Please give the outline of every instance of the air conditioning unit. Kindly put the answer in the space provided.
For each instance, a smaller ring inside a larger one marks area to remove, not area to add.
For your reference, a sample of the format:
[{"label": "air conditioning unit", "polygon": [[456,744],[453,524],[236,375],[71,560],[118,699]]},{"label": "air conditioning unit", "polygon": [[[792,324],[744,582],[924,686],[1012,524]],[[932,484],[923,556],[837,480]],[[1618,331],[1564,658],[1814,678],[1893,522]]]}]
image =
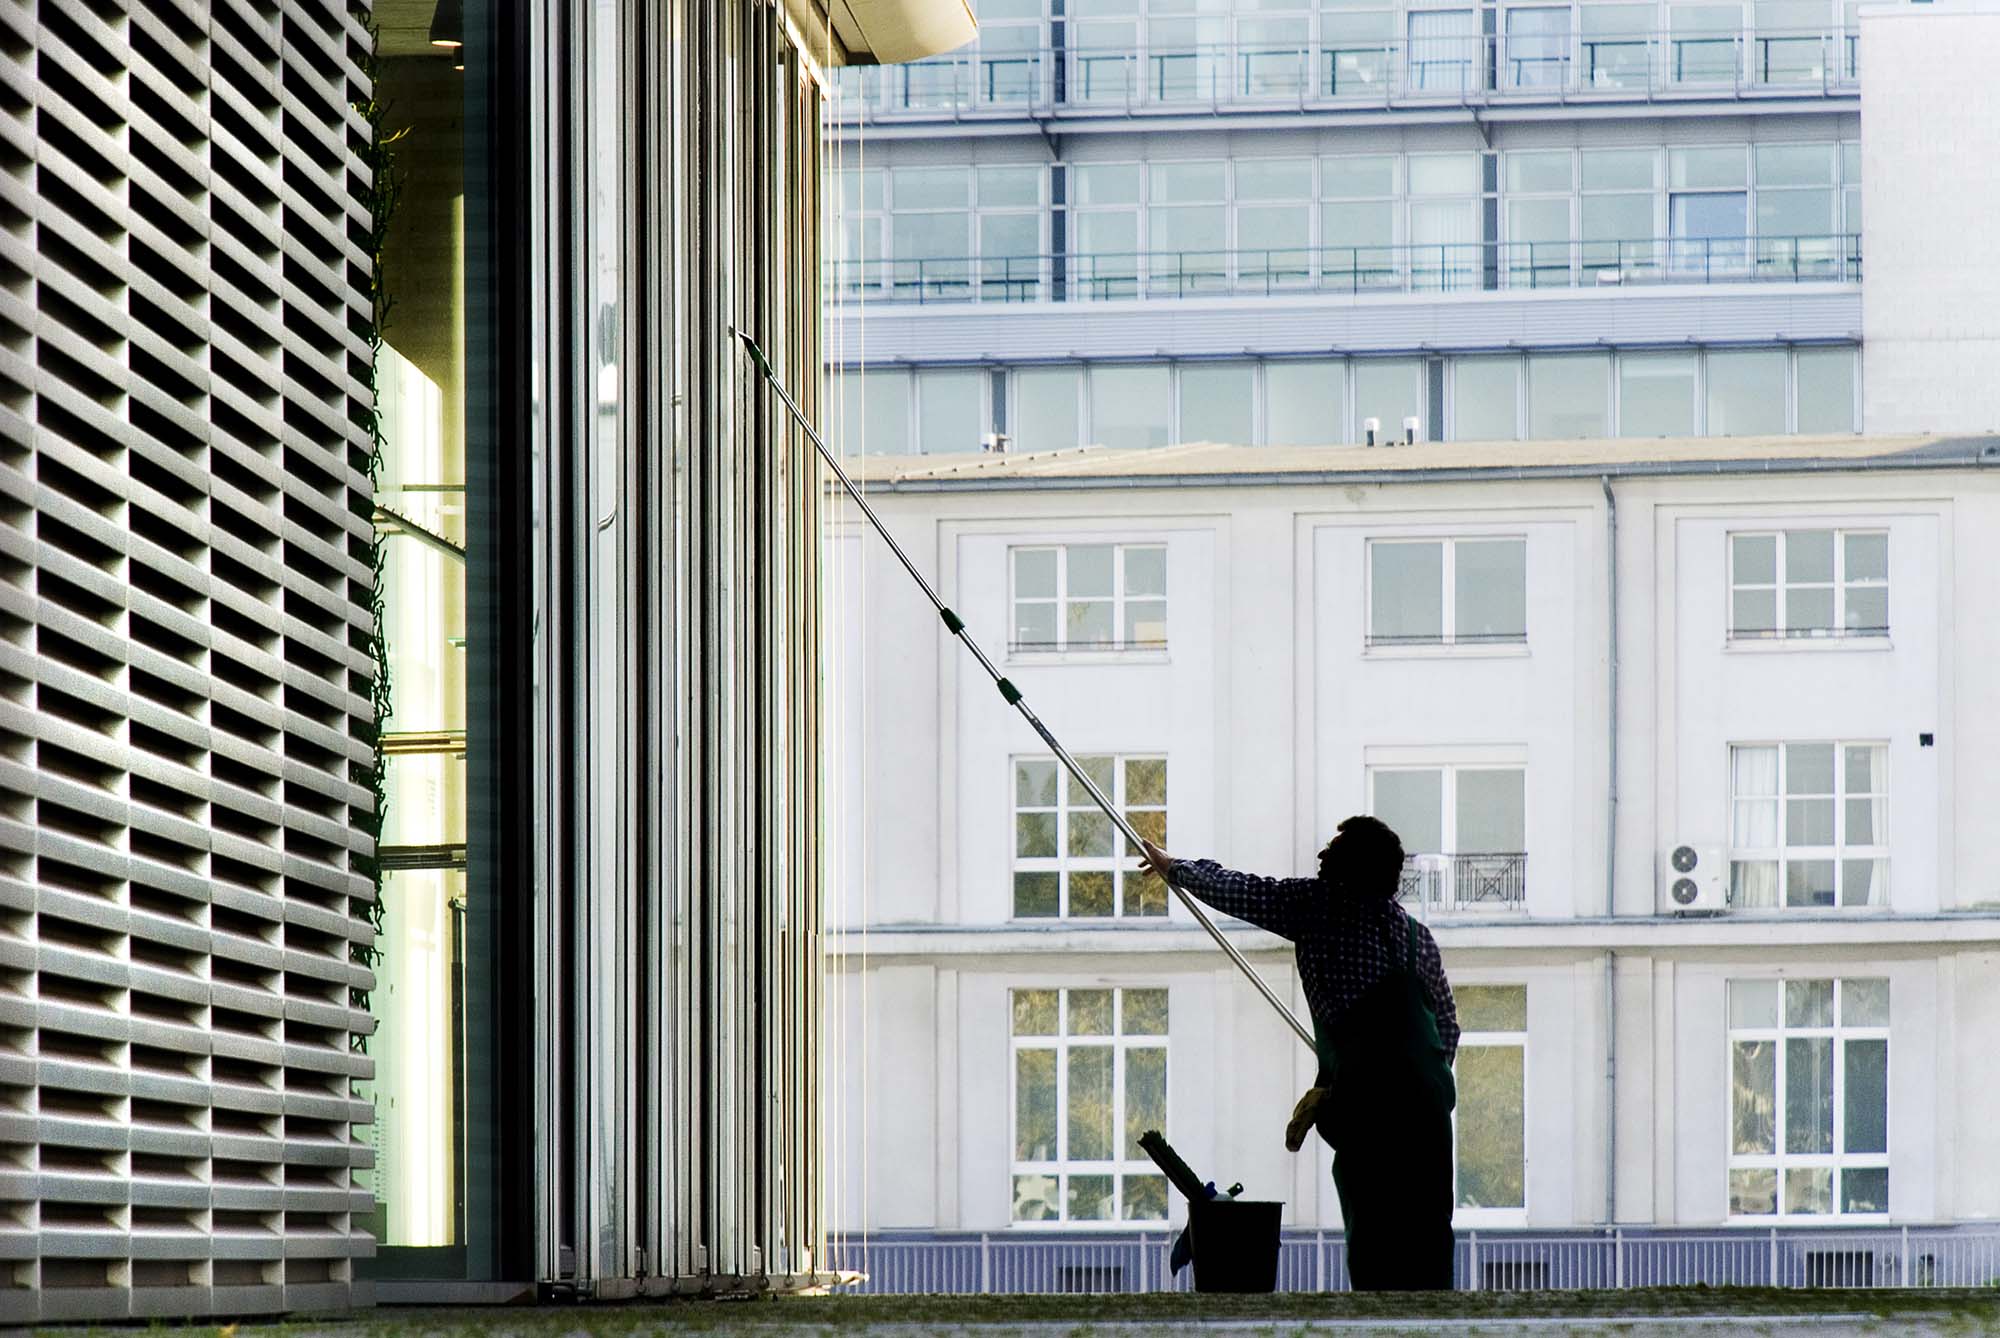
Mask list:
[{"label": "air conditioning unit", "polygon": [[1662,912],[1679,915],[1724,913],[1728,908],[1726,866],[1723,850],[1718,846],[1679,844],[1664,853],[1661,872]]}]

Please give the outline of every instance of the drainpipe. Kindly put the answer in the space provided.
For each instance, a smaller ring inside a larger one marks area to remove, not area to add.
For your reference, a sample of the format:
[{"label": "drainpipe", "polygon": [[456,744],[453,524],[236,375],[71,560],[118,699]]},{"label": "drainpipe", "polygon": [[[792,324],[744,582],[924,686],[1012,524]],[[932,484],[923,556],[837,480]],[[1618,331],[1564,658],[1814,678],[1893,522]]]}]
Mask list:
[{"label": "drainpipe", "polygon": [[[1608,670],[1605,913],[1608,920],[1615,915],[1616,823],[1618,814],[1619,704],[1617,516],[1615,494],[1608,474],[1599,478],[1606,503],[1608,622]],[[1615,950],[1605,951],[1605,1194],[1604,1221],[1608,1229],[1616,1225],[1617,1125]]]}]

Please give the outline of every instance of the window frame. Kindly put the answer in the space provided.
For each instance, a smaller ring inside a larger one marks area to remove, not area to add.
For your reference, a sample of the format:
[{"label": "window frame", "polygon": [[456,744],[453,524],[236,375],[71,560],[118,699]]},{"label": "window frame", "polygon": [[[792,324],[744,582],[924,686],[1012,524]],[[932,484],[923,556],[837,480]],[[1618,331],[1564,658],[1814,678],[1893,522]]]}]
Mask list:
[{"label": "window frame", "polygon": [[[1051,754],[1023,753],[1008,757],[1007,785],[1009,794],[1007,916],[1009,923],[1077,923],[1102,924],[1128,921],[1162,923],[1173,920],[1173,901],[1161,887],[1161,909],[1156,915],[1126,910],[1126,881],[1147,878],[1136,868],[1137,853],[1125,854],[1126,837],[1114,826],[1111,832],[1112,853],[1108,855],[1072,855],[1067,852],[1067,821],[1072,812],[1100,812],[1091,802],[1072,802],[1069,797],[1070,775]],[[1088,753],[1075,755],[1080,767],[1102,757],[1111,760],[1112,784],[1105,792],[1116,810],[1127,815],[1143,837],[1147,829],[1135,819],[1153,813],[1161,814],[1160,838],[1169,834],[1172,805],[1172,770],[1169,751],[1163,749]],[[1111,874],[1109,915],[1076,915],[1071,910],[1070,875],[1078,872]],[[1056,911],[1049,915],[1021,915],[1014,878],[1021,873],[1050,873],[1057,879]],[[1024,856],[1019,853],[1018,823],[1022,813],[1053,813],[1057,854],[1050,856]],[[1018,769],[1025,762],[1046,762],[1055,769],[1056,791],[1054,806],[1021,804]],[[1166,791],[1160,804],[1137,804],[1127,799],[1127,767],[1131,762],[1160,762]]]},{"label": "window frame", "polygon": [[[1849,579],[1846,572],[1846,542],[1850,537],[1879,536],[1890,550],[1893,536],[1888,525],[1830,526],[1806,525],[1785,527],[1734,529],[1726,532],[1725,576],[1727,585],[1725,640],[1730,646],[1835,643],[1890,644],[1894,618],[1879,627],[1850,631],[1840,624],[1849,588],[1884,590],[1885,604],[1893,598],[1893,577]],[[1832,627],[1792,632],[1786,628],[1787,593],[1792,587],[1818,589],[1821,584],[1786,580],[1786,550],[1791,534],[1831,533],[1835,558],[1830,583],[1835,621]],[[1737,541],[1742,538],[1774,538],[1774,579],[1772,583],[1739,581],[1737,574]],[[1768,633],[1736,627],[1735,607],[1737,592],[1771,590],[1774,595],[1774,629]],[[1885,552],[1885,567],[1893,553]]]},{"label": "window frame", "polygon": [[[1377,816],[1376,777],[1383,773],[1438,772],[1441,776],[1439,827],[1441,844],[1450,848],[1436,851],[1406,850],[1407,856],[1438,855],[1453,858],[1478,855],[1527,857],[1530,790],[1527,781],[1528,764],[1525,759],[1512,760],[1442,761],[1392,761],[1367,763],[1365,767],[1367,813]],[[1522,849],[1517,851],[1468,851],[1456,849],[1459,843],[1459,776],[1473,772],[1518,772],[1521,777],[1522,799]]]},{"label": "window frame", "polygon": [[[1159,550],[1165,576],[1170,576],[1171,547],[1165,540],[1115,541],[1083,541],[1062,540],[1050,542],[1008,545],[1008,600],[1009,636],[1006,644],[1009,659],[1107,655],[1160,655],[1171,649],[1172,596],[1170,579],[1162,582],[1169,589],[1160,596],[1129,596],[1125,579],[1128,552],[1135,550]],[[1113,549],[1112,590],[1111,595],[1113,639],[1109,645],[1068,645],[1066,607],[1072,602],[1095,602],[1095,596],[1073,601],[1068,588],[1068,553],[1072,547],[1109,547]],[[1056,554],[1055,596],[1051,597],[1020,595],[1017,556],[1022,553],[1051,551]],[[1170,632],[1158,642],[1127,642],[1123,636],[1128,599],[1159,601],[1163,607],[1163,619]],[[1018,629],[1018,610],[1024,598],[1030,603],[1055,606],[1057,641],[1052,644],[1033,644],[1016,641],[1011,633]]]},{"label": "window frame", "polygon": [[[1728,744],[1729,794],[1726,896],[1733,912],[1793,915],[1836,914],[1852,915],[1885,914],[1891,911],[1890,863],[1892,850],[1886,833],[1890,793],[1888,739],[1849,738],[1833,740],[1794,739],[1733,741]],[[1846,787],[1845,754],[1848,748],[1878,748],[1882,750],[1881,771],[1875,788],[1858,798],[1880,801],[1883,816],[1874,843],[1853,847],[1846,843],[1847,804],[1858,797]],[[1834,788],[1830,795],[1793,795],[1787,788],[1790,749],[1801,746],[1833,748]],[[1791,846],[1787,838],[1787,803],[1794,798],[1829,799],[1833,806],[1834,828],[1832,844]],[[1835,870],[1834,901],[1829,905],[1791,905],[1786,898],[1787,873],[1792,862],[1831,861]],[[1736,756],[1741,749],[1778,749],[1777,789],[1774,795],[1739,796],[1735,788]],[[1736,902],[1736,866],[1740,863],[1776,863],[1775,905],[1747,907]],[[1741,804],[1767,801],[1776,805],[1774,846],[1738,846],[1737,811]],[[1880,885],[1870,902],[1857,905],[1842,904],[1846,862],[1872,859],[1880,867]]]},{"label": "window frame", "polygon": [[[1731,976],[1725,982],[1722,1059],[1723,1089],[1728,1110],[1721,1132],[1723,1151],[1723,1219],[1726,1223],[1774,1225],[1889,1221],[1892,1213],[1850,1213],[1841,1211],[1841,1175],[1847,1170],[1888,1170],[1893,1188],[1895,1046],[1892,1039],[1895,989],[1887,975],[1815,976]],[[1787,1039],[1825,1037],[1833,1040],[1832,1141],[1835,1150],[1828,1153],[1790,1153],[1785,1151],[1788,1117],[1786,1105]],[[1736,1153],[1734,1055],[1739,1040],[1768,1040],[1773,1046],[1773,1153]],[[1885,1149],[1881,1152],[1846,1152],[1847,1043],[1852,1040],[1879,1041],[1884,1045],[1885,1063],[1883,1116]],[[1829,1214],[1785,1212],[1784,1175],[1788,1170],[1830,1168],[1834,1176]],[[1834,987],[1834,1022],[1827,1026],[1790,1025],[1786,1021],[1786,988],[1789,983],[1805,983],[1826,980]],[[1729,993],[1739,983],[1771,982],[1778,986],[1777,1024],[1773,1027],[1740,1027],[1732,1020]],[[1737,1213],[1732,1207],[1729,1180],[1733,1171],[1771,1169],[1778,1173],[1775,1214]],[[1843,1025],[1844,997],[1849,981],[1882,981],[1889,994],[1889,1022],[1858,1026]]]},{"label": "window frame", "polygon": [[[1074,1040],[1091,1047],[1108,1041],[1113,1053],[1113,1123],[1115,1143],[1123,1145],[1126,1118],[1127,1054],[1136,1049],[1158,1049],[1164,1053],[1166,1110],[1162,1124],[1171,1126],[1172,1064],[1171,1054],[1172,992],[1166,983],[1121,982],[1117,984],[1065,985],[1013,984],[1007,989],[1007,1014],[1009,1020],[1007,1154],[1009,1229],[1036,1232],[1129,1230],[1156,1231],[1167,1227],[1173,1217],[1175,1190],[1167,1185],[1165,1218],[1070,1219],[1068,1181],[1072,1174],[1112,1176],[1118,1212],[1124,1212],[1126,1178],[1136,1174],[1165,1179],[1149,1159],[1115,1157],[1108,1160],[1072,1162],[1067,1155],[1069,1141],[1067,1056]],[[1052,1050],[1056,1055],[1056,1156],[1046,1161],[1017,1157],[1019,1146],[1019,1057],[1023,1050]],[[1106,990],[1112,994],[1113,1019],[1110,1037],[1073,1038],[1067,1030],[1071,992]],[[1059,1215],[1056,1219],[1015,1220],[1013,1178],[1025,1174],[1049,1175],[1056,1180]],[[1058,1012],[1054,1036],[1023,1036],[1013,1031],[1014,996],[1022,991],[1056,992]],[[1128,991],[1159,991],[1167,996],[1167,1032],[1160,1034],[1128,1035],[1124,1030],[1125,996]]]},{"label": "window frame", "polygon": [[1522,1203],[1519,1207],[1493,1208],[1469,1207],[1460,1202],[1459,1109],[1452,1111],[1453,1150],[1452,1154],[1454,1221],[1471,1227],[1527,1225],[1532,1195],[1532,1160],[1530,1132],[1532,1128],[1532,1083],[1530,1079],[1530,1044],[1526,1010],[1529,987],[1525,981],[1463,981],[1465,988],[1496,988],[1519,989],[1523,992],[1524,1022],[1522,1029],[1506,1031],[1462,1029],[1457,1053],[1460,1057],[1470,1048],[1517,1048],[1521,1054]]},{"label": "window frame", "polygon": [[[1527,534],[1523,532],[1501,532],[1492,534],[1458,533],[1447,535],[1369,536],[1365,541],[1363,605],[1363,656],[1379,658],[1445,655],[1527,655],[1531,643],[1527,622]],[[1459,542],[1493,542],[1513,540],[1523,544],[1523,587],[1524,627],[1520,636],[1459,640],[1456,633],[1456,547]],[[1373,575],[1377,545],[1444,544],[1441,572],[1442,592],[1440,636],[1435,640],[1378,640],[1374,628],[1375,597]]]}]

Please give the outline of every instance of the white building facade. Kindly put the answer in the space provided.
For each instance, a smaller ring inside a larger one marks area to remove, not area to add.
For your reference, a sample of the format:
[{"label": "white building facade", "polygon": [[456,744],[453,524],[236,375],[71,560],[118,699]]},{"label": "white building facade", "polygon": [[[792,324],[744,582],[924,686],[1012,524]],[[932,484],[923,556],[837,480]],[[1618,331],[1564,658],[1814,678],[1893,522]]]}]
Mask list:
[{"label": "white building facade", "polygon": [[[2000,555],[2000,454],[1991,441],[1827,440],[1273,451],[1206,447],[947,465],[872,460],[874,505],[1040,716],[1170,851],[1274,875],[1303,874],[1344,815],[1382,814],[1413,853],[1405,901],[1437,934],[1460,1005],[1457,1226],[1496,1237],[1602,1228],[1768,1239],[1775,1282],[1780,1229],[1965,1230],[2000,1213],[2000,1141],[1986,1040],[2000,1023],[2000,849],[1988,838],[2000,777],[1986,761],[2000,736],[2000,627],[1982,593]],[[835,605],[847,636],[835,681],[837,947],[831,984],[844,1058],[829,1086],[838,1164],[834,1221],[876,1239],[1113,1240],[1177,1226],[1182,1208],[1131,1140],[1158,1126],[1201,1174],[1284,1203],[1294,1234],[1338,1231],[1327,1151],[1284,1152],[1284,1118],[1313,1075],[1311,1055],[1158,884],[1134,876],[1097,817],[851,514],[830,538]],[[1227,919],[1231,938],[1304,1016],[1287,944]],[[1878,1282],[1928,1277],[1936,1256],[1869,1247],[1837,1265]],[[1725,1261],[1694,1281],[1765,1281]],[[1525,1263],[1485,1285],[1552,1280]]]}]

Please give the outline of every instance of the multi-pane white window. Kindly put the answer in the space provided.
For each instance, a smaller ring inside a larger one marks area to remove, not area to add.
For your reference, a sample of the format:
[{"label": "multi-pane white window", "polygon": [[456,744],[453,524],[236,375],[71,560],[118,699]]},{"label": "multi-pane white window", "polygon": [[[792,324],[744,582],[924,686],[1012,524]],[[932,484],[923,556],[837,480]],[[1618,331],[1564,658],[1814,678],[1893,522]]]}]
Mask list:
[{"label": "multi-pane white window", "polygon": [[1379,766],[1370,768],[1371,812],[1396,831],[1407,854],[1519,855],[1525,848],[1525,770],[1517,765],[1445,765],[1437,766]]},{"label": "multi-pane white window", "polygon": [[1886,745],[1878,742],[1813,742],[1731,746],[1731,903],[1740,908],[1862,907],[1886,905]]},{"label": "multi-pane white window", "polygon": [[1517,537],[1372,540],[1368,543],[1369,599],[1367,645],[1373,647],[1463,645],[1518,643],[1526,642],[1525,539]]},{"label": "multi-pane white window", "polygon": [[1166,1127],[1168,998],[1166,989],[1097,988],[1011,990],[1013,1118],[1011,1170],[1013,1222],[1020,1223],[1161,1222],[1167,1218],[1167,1183],[1137,1143],[1145,1132]]},{"label": "multi-pane white window", "polygon": [[[1087,790],[1052,758],[1015,759],[1013,914],[1020,918],[1162,917],[1167,913],[1166,888],[1156,879],[1138,872],[1132,862],[1137,855],[1091,798]],[[1165,846],[1167,827],[1167,761],[1164,757],[1080,756],[1078,763],[1143,838]]]},{"label": "multi-pane white window", "polygon": [[1080,544],[1012,548],[1012,649],[1019,651],[1158,649],[1167,645],[1166,548],[1158,544]]},{"label": "multi-pane white window", "polygon": [[1890,988],[1885,978],[1807,980],[1732,980],[1728,990],[1731,1106],[1728,1182],[1729,1213],[1733,1217],[1885,1216],[1889,1206],[1888,1124]]},{"label": "multi-pane white window", "polygon": [[1731,639],[1765,639],[1886,636],[1889,630],[1888,537],[1886,531],[1821,529],[1731,534],[1730,539]]},{"label": "multi-pane white window", "polygon": [[1454,1116],[1456,1144],[1456,1207],[1462,1221],[1522,1221],[1526,1207],[1525,1053],[1527,1044],[1526,987],[1504,986],[1457,986],[1454,996],[1462,1032],[1455,1068],[1459,1097]]}]

